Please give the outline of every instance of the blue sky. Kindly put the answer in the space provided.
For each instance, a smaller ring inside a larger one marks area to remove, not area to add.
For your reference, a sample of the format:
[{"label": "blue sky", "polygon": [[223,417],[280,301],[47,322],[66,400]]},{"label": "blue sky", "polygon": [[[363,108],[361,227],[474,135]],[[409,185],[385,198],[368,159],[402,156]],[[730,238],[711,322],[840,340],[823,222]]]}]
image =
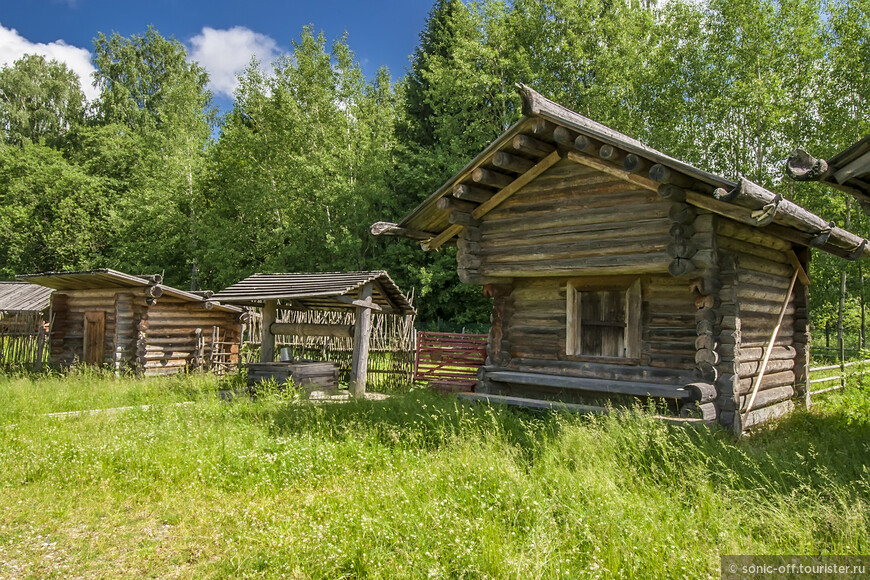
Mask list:
[{"label": "blue sky", "polygon": [[209,71],[217,104],[224,109],[228,107],[236,73],[245,66],[253,53],[266,63],[287,50],[306,24],[311,24],[331,41],[347,31],[349,44],[367,76],[371,77],[382,64],[388,66],[394,79],[404,74],[433,0],[308,0],[304,1],[250,0],[244,2],[184,0],[4,0],[0,9],[0,65],[10,64],[25,53],[37,53],[66,62],[80,77],[89,99],[95,96],[90,84],[92,40],[100,31],[107,35],[116,32],[124,36],[144,32],[151,24],[164,36],[176,38],[188,48],[188,52]]}]

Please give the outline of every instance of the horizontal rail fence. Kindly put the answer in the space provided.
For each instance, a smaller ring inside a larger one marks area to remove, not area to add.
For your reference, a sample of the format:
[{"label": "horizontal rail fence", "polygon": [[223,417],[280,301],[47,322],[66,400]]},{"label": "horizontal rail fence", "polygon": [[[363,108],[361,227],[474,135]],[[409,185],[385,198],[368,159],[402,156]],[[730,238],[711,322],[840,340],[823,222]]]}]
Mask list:
[{"label": "horizontal rail fence", "polygon": [[0,367],[5,369],[24,368],[39,370],[47,357],[49,342],[47,338],[49,332],[41,314],[37,313],[4,314],[0,312]]},{"label": "horizontal rail fence", "polygon": [[430,332],[419,331],[417,335],[417,344],[414,377],[415,381],[440,382],[464,386],[470,386],[477,382],[477,371],[485,363],[488,334],[469,334]]},{"label": "horizontal rail fence", "polygon": [[[416,339],[414,327],[415,315],[400,316],[373,311],[367,370],[367,389],[377,391],[407,391],[413,379]],[[289,347],[295,360],[331,361],[338,364],[340,381],[348,381],[353,353],[353,337],[276,335],[276,353],[283,347]],[[351,326],[355,321],[355,312],[347,310],[335,311],[317,310],[299,311],[279,309],[276,322],[298,324],[322,324]],[[259,362],[259,350],[262,333],[260,309],[253,309],[249,320],[243,330],[242,363]]]},{"label": "horizontal rail fence", "polygon": [[859,377],[863,380],[863,377],[870,372],[870,359],[857,361],[847,362],[841,362],[837,364],[810,368],[809,393],[810,396],[817,395],[841,389],[845,387],[849,379]]}]

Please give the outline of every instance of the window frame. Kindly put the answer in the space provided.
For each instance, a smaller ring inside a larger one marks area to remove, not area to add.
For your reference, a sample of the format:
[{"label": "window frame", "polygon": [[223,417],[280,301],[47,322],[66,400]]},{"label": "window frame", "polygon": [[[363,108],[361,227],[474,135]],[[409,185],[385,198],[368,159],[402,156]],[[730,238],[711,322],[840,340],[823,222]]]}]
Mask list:
[{"label": "window frame", "polygon": [[[641,355],[642,331],[642,286],[640,277],[629,279],[601,279],[593,281],[585,280],[569,281],[566,286],[566,340],[565,355],[571,358],[618,362],[639,362]],[[582,293],[595,291],[623,292],[625,297],[625,307],[623,343],[623,356],[598,355],[578,352],[582,343],[583,324],[580,318]]]}]

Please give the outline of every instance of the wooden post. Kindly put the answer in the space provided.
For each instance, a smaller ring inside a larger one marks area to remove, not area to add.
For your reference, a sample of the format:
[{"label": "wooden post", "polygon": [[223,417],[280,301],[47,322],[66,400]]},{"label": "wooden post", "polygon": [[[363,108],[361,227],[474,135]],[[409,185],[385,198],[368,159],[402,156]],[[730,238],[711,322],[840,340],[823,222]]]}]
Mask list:
[{"label": "wooden post", "polygon": [[[349,388],[352,395],[357,398],[364,398],[366,389],[367,369],[369,349],[369,341],[371,330],[371,309],[359,305],[356,309],[356,319],[354,327],[354,341],[349,383]],[[359,300],[370,301],[372,294],[372,283],[368,282],[360,291]]]},{"label": "wooden post", "polygon": [[46,339],[46,334],[45,327],[40,318],[39,320],[38,334],[37,339],[36,354],[34,366],[34,370],[38,372],[42,370],[43,359],[43,355]]},{"label": "wooden post", "polygon": [[261,353],[260,362],[265,363],[274,362],[275,354],[275,336],[271,330],[272,324],[276,321],[277,315],[277,300],[266,300],[264,306],[262,314],[262,324]]}]

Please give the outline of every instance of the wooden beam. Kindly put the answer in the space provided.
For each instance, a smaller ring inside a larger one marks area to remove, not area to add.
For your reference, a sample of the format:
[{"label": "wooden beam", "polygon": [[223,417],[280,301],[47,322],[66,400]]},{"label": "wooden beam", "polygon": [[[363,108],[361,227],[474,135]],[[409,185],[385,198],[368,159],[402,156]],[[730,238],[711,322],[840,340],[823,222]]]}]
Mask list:
[{"label": "wooden beam", "polygon": [[500,204],[534,179],[552,166],[561,159],[561,154],[557,151],[553,151],[528,171],[519,176],[509,184],[501,190],[493,195],[489,200],[483,203],[472,212],[472,216],[478,220]]},{"label": "wooden beam", "polygon": [[574,151],[569,151],[566,155],[570,161],[592,168],[650,190],[657,191],[660,184],[646,177],[634,174],[625,170],[621,167],[617,167],[603,160],[585,155]]},{"label": "wooden beam", "polygon": [[354,325],[322,324],[288,323],[279,323],[275,322],[270,325],[270,331],[272,335],[313,336],[325,336],[349,338],[354,337]]},{"label": "wooden beam", "polygon": [[786,254],[787,259],[795,269],[797,273],[798,279],[804,286],[810,286],[810,280],[805,270],[799,260],[797,256],[793,250],[789,250]]},{"label": "wooden beam", "polygon": [[376,222],[371,226],[370,231],[372,235],[378,236],[383,235],[404,237],[419,240],[427,240],[433,237],[432,233],[400,227],[397,224],[389,222]]},{"label": "wooden beam", "polygon": [[[354,327],[354,344],[349,381],[349,390],[354,398],[364,398],[366,390],[367,370],[369,347],[369,342],[371,331],[371,309],[363,307],[356,307],[356,319]],[[370,281],[361,288],[358,298],[363,301],[370,301],[372,297],[373,285]]]},{"label": "wooden beam", "polygon": [[536,164],[533,162],[521,157],[516,156],[504,151],[500,151],[495,153],[492,159],[492,164],[499,168],[519,173],[523,173],[531,169]]},{"label": "wooden beam", "polygon": [[520,134],[515,136],[511,142],[513,149],[527,154],[545,156],[551,153],[554,148],[553,146],[527,135]]},{"label": "wooden beam", "polygon": [[473,202],[460,200],[453,197],[442,197],[436,203],[437,209],[444,211],[452,211],[454,210],[468,213],[474,210],[479,205]]},{"label": "wooden beam", "polygon": [[449,240],[460,233],[464,227],[456,224],[450,226],[439,235],[427,242],[421,244],[425,251],[433,250],[437,249],[443,245]]},{"label": "wooden beam", "polygon": [[491,198],[493,193],[492,191],[464,184],[457,184],[453,189],[453,197],[458,199],[480,203],[484,202]]},{"label": "wooden beam", "polygon": [[375,303],[371,299],[367,301],[362,300],[349,296],[337,296],[336,300],[343,303],[359,307],[367,308],[378,311],[382,310],[381,306]]},{"label": "wooden beam", "polygon": [[275,335],[271,332],[271,328],[277,317],[277,300],[265,300],[262,315],[262,324],[261,353],[260,362],[267,363],[274,362],[275,350]]}]

